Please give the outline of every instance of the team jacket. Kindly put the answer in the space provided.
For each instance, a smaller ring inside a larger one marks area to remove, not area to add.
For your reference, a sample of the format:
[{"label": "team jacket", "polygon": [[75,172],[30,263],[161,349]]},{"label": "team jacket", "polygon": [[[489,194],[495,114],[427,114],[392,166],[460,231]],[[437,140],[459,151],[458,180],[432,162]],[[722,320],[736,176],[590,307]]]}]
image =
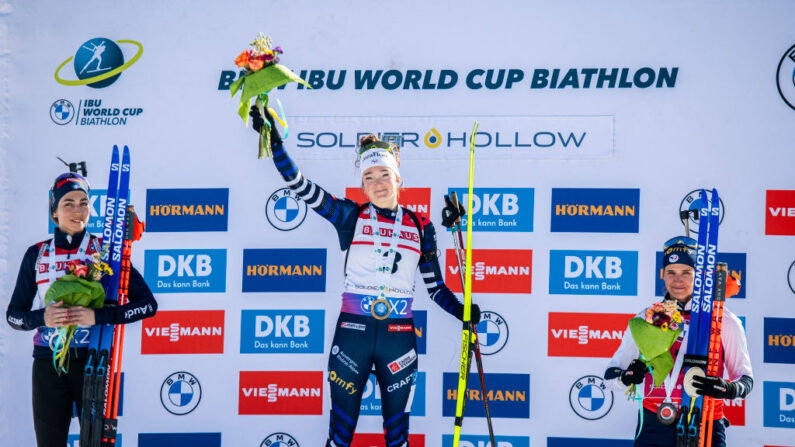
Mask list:
[{"label": "team jacket", "polygon": [[[376,220],[371,219],[369,206],[363,206],[349,199],[336,198],[314,183],[304,177],[280,144],[273,144],[273,160],[283,178],[292,191],[312,209],[330,222],[337,231],[341,250],[349,250],[346,262],[342,312],[364,315],[370,315],[370,305],[375,300],[379,286],[377,270],[378,261],[373,233],[384,231],[390,234],[395,222],[396,211],[374,207],[378,215]],[[415,216],[419,220],[416,224],[409,212],[404,207],[402,220],[399,227],[400,234],[394,266],[389,285],[390,292],[388,298],[391,309],[390,318],[411,318],[411,308],[414,291],[414,280],[417,265],[431,298],[446,311],[457,318],[462,314],[463,305],[444,283],[437,257],[436,234],[432,223],[424,217]]]},{"label": "team jacket", "polygon": [[[49,346],[49,342],[56,329],[46,327],[44,320],[44,297],[49,286],[48,268],[50,255],[46,249],[52,238],[33,245],[28,248],[22,260],[15,287],[6,314],[8,323],[15,329],[27,331],[35,329],[33,358],[52,358],[52,352]],[[122,306],[109,306],[95,310],[96,324],[121,324],[133,322],[154,315],[157,309],[157,304],[149,288],[140,274],[135,268],[131,268],[128,292],[129,302]],[[86,234],[90,239],[85,255],[89,256],[100,249],[100,239],[85,232],[71,237],[56,228],[54,233],[56,263],[56,278],[65,274],[66,262],[78,257],[78,249]],[[71,347],[75,349],[74,353],[78,358],[84,356],[87,351],[89,328],[78,327]]]},{"label": "team jacket", "polygon": [[[743,386],[739,397],[744,397],[750,392],[753,382],[753,374],[744,330],[740,321],[733,313],[724,307],[721,336],[722,348],[720,355],[720,365],[718,375],[732,381],[740,380]],[[627,326],[620,346],[609,362],[605,377],[612,388],[623,391],[627,388],[620,380],[620,370],[625,370],[633,359],[637,359],[640,354],[638,349]],[[654,389],[652,376],[647,372],[644,382],[643,407],[655,412],[666,396],[664,385]],[[676,381],[675,388],[671,394],[672,402],[678,406],[681,402],[682,386],[684,372],[682,369]],[[675,360],[681,346],[686,347],[689,333],[675,341],[670,350],[672,356]],[[715,420],[723,419],[723,401],[717,399],[715,409]],[[685,306],[683,314],[684,328],[689,329],[689,317],[690,301]],[[646,309],[636,316],[643,317]]]}]

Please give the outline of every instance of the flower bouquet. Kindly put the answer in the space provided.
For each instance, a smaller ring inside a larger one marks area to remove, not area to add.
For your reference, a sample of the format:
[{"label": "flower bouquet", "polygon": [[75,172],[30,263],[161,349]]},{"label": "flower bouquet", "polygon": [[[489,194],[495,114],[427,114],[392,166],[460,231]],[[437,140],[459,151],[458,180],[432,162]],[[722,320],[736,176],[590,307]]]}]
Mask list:
[{"label": "flower bouquet", "polygon": [[[100,308],[104,305],[105,291],[100,281],[105,274],[112,275],[112,271],[106,263],[102,262],[100,253],[96,253],[86,260],[72,260],[67,263],[67,273],[51,284],[45,295],[45,305],[55,302],[62,301],[64,307],[80,306],[92,308]],[[53,361],[59,373],[68,371],[69,350],[77,325],[70,325],[60,328],[52,338],[50,344],[53,351]]]},{"label": "flower bouquet", "polygon": [[[298,82],[312,89],[312,87],[288,68],[278,63],[279,57],[283,52],[280,46],[274,47],[270,38],[259,32],[257,37],[250,45],[254,48],[243,51],[235,60],[236,65],[244,69],[246,73],[230,85],[230,92],[233,97],[242,88],[238,110],[239,116],[248,124],[248,113],[251,98],[256,97],[256,104],[264,118],[269,99],[267,94],[273,89],[293,81]],[[268,120],[260,131],[258,159],[265,155],[270,157],[270,132]],[[286,127],[286,123],[278,117],[273,109],[268,109],[273,117]]]},{"label": "flower bouquet", "polygon": [[629,326],[633,339],[638,347],[642,358],[651,369],[655,387],[659,387],[673,368],[674,362],[670,349],[682,331],[682,316],[678,309],[676,301],[668,300],[662,302],[658,302],[646,309],[642,317],[635,317],[629,321]]}]

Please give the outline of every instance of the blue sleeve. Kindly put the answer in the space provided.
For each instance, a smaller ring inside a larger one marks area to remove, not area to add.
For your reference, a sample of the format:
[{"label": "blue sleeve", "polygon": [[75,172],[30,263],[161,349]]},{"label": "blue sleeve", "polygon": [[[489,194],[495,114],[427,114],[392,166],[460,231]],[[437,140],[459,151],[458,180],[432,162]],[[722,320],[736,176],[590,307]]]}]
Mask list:
[{"label": "blue sleeve", "polygon": [[44,309],[32,310],[33,302],[37,292],[37,287],[35,279],[35,266],[39,251],[38,247],[35,245],[28,248],[21,263],[15,287],[11,297],[7,311],[7,320],[10,326],[17,330],[32,330],[45,325],[44,320]]},{"label": "blue sleeve", "polygon": [[435,230],[431,222],[424,218],[421,218],[421,224],[423,227],[421,246],[422,253],[419,268],[424,282],[429,294],[433,301],[454,317],[461,319],[463,314],[463,305],[444,282],[440,266],[437,252],[436,235]]},{"label": "blue sleeve", "polygon": [[273,159],[275,165],[290,189],[313,210],[333,224],[338,233],[341,249],[346,251],[352,240],[357,218],[356,212],[360,205],[349,199],[339,199],[328,193],[322,188],[303,176],[282,145],[277,143],[272,145]]}]

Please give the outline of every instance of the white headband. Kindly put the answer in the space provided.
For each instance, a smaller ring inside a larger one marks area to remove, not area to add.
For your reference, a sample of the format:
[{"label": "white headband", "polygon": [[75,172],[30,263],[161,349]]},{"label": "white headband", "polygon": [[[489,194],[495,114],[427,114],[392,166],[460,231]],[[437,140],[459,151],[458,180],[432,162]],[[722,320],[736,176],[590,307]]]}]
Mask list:
[{"label": "white headband", "polygon": [[395,174],[399,176],[399,171],[396,157],[388,150],[381,148],[374,148],[368,150],[362,154],[359,164],[360,176],[370,167],[379,166],[385,167],[391,169]]}]

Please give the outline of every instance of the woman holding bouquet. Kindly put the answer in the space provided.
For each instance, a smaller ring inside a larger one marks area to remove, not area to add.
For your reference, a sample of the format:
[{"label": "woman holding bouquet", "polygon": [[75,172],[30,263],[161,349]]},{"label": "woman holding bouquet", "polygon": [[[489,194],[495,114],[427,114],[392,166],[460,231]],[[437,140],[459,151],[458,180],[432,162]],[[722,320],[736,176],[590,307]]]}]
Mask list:
[{"label": "woman holding bouquet", "polygon": [[[348,447],[352,441],[359,414],[362,395],[373,366],[381,392],[386,446],[408,446],[409,415],[416,378],[417,356],[412,314],[415,274],[418,266],[430,297],[444,310],[458,319],[462,318],[463,306],[444,283],[437,257],[436,236],[432,222],[398,205],[398,192],[401,182],[397,145],[378,140],[374,134],[361,138],[357,161],[362,188],[370,202],[360,204],[348,199],[338,199],[304,177],[285,150],[270,113],[266,112],[267,125],[255,106],[251,108],[251,114],[256,132],[269,125],[271,145],[274,163],[289,187],[311,208],[331,223],[337,231],[341,250],[347,250],[341,312],[337,322],[328,364],[331,404],[329,435],[326,446]],[[481,313],[476,304],[472,307],[472,320],[477,324]]]},{"label": "woman holding bouquet", "polygon": [[[80,414],[82,401],[83,373],[89,338],[89,326],[97,324],[125,324],[155,315],[157,304],[150,290],[137,270],[131,268],[129,286],[129,303],[123,306],[99,308],[95,309],[81,306],[65,307],[62,300],[45,306],[45,295],[55,280],[65,274],[67,269],[76,267],[78,271],[86,268],[70,261],[85,261],[100,250],[100,240],[86,231],[89,214],[89,185],[86,179],[75,173],[65,173],[56,178],[50,192],[50,215],[56,225],[53,238],[34,244],[28,248],[23,258],[13,293],[7,311],[7,321],[14,329],[27,331],[35,329],[32,374],[32,398],[35,430],[38,446],[66,446],[74,402]],[[54,368],[52,344],[54,336],[61,327],[78,325],[68,349],[69,364],[65,372]]]},{"label": "woman holding bouquet", "polygon": [[[655,386],[655,379],[640,356],[640,351],[629,326],[625,333],[620,346],[609,362],[605,377],[614,388],[621,389],[630,386],[643,386],[642,421],[634,446],[676,446],[676,411],[681,401],[684,372],[681,367],[684,350],[682,343],[689,324],[690,302],[693,293],[696,256],[696,241],[688,237],[680,236],[665,242],[663,256],[663,278],[667,292],[663,301],[641,312],[637,317],[653,321],[654,325],[677,331],[679,324],[684,328],[673,341],[670,350],[670,357],[676,360],[661,385]],[[752,390],[753,378],[744,329],[739,319],[725,307],[721,334],[722,348],[722,358],[717,377],[695,377],[694,385],[698,394],[715,398],[715,402],[712,447],[724,447],[727,422],[723,416],[723,399],[745,398]],[[730,276],[727,282],[727,298],[739,292],[739,284]]]}]

